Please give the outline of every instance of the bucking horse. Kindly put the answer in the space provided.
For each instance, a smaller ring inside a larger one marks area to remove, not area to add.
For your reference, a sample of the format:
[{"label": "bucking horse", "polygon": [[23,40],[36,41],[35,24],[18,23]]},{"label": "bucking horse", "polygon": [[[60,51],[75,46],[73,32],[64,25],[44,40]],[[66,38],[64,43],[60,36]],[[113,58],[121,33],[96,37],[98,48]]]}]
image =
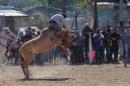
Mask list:
[{"label": "bucking horse", "polygon": [[64,48],[66,48],[70,46],[73,41],[74,37],[74,35],[73,37],[74,33],[70,31],[61,31],[62,37],[60,36],[56,36],[55,42],[54,43],[51,39],[54,35],[56,31],[50,28],[46,27],[47,28],[42,29],[39,36],[37,36],[37,37],[30,40],[24,43],[19,50],[19,52],[21,56],[21,65],[23,72],[25,76],[25,79],[29,79],[29,77],[30,73],[28,68],[29,64],[31,64],[33,60],[33,56],[36,54],[40,54],[41,53],[46,52],[50,49],[56,46],[64,46]]}]

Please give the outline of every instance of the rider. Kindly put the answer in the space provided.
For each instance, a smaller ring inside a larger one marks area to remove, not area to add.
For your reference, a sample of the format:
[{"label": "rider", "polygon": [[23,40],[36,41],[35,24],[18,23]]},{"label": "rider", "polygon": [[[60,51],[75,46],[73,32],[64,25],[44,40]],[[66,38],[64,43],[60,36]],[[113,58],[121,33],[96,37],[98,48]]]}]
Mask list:
[{"label": "rider", "polygon": [[55,42],[56,37],[58,36],[63,37],[63,33],[61,32],[66,31],[67,31],[67,27],[66,20],[64,20],[68,17],[67,16],[66,14],[56,14],[52,16],[49,20],[49,26],[48,24],[49,28],[56,30],[55,31],[57,32],[55,32],[53,37],[51,38],[52,42]]},{"label": "rider", "polygon": [[[55,32],[51,38],[51,40],[54,44],[56,42],[56,38],[59,37],[63,38],[64,36],[64,31],[65,33],[68,29],[67,28],[66,20],[64,20],[68,17],[67,16],[66,14],[56,14],[52,16],[49,20],[49,25],[48,25],[50,29],[56,30],[55,31]],[[68,52],[67,48],[66,48],[63,46],[59,46],[59,48],[61,48],[64,53],[68,56]]]}]

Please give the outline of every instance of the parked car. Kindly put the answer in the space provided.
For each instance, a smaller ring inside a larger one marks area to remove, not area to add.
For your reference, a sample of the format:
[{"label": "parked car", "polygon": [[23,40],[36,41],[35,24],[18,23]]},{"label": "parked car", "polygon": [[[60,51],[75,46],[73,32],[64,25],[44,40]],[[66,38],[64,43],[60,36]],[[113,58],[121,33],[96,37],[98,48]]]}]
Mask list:
[{"label": "parked car", "polygon": [[[24,36],[25,34],[25,30],[29,27],[20,27],[19,30],[21,33],[22,31]],[[40,31],[40,29],[39,28],[35,26],[31,26],[31,28],[35,30],[35,32]]]}]

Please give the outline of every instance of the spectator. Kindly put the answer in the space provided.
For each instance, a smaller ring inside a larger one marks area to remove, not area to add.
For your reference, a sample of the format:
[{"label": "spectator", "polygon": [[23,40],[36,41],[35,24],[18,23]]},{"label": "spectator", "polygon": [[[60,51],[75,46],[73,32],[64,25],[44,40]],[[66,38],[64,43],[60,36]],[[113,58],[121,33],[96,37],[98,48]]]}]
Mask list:
[{"label": "spectator", "polygon": [[[7,36],[8,40],[7,38],[6,49],[5,56],[7,56],[8,51],[9,53],[9,48],[11,44],[11,43],[13,40],[14,38],[15,40],[15,35],[8,29],[10,28],[5,28],[3,29],[5,37]],[[8,39],[8,37],[9,37],[9,38]]]},{"label": "spectator", "polygon": [[102,41],[103,43],[102,42],[103,46],[103,56],[105,59],[105,50],[106,52],[106,59],[107,63],[109,63],[110,53],[110,48],[108,36],[109,36],[109,32],[108,32],[106,27],[103,27],[102,32],[100,33],[102,33],[104,37]]},{"label": "spectator", "polygon": [[87,63],[88,61],[88,57],[89,45],[89,33],[92,34],[93,34],[93,30],[89,27],[88,23],[85,23],[84,27],[83,28],[82,33],[84,38],[85,50],[85,57],[84,57],[86,61]]},{"label": "spectator", "polygon": [[73,43],[73,47],[72,45],[70,49],[71,53],[71,57],[70,55],[71,61],[71,63],[74,64],[83,64],[84,63],[83,50],[83,37],[80,33],[79,30],[75,29],[75,33],[76,33],[74,40],[76,42]]},{"label": "spectator", "polygon": [[110,25],[107,25],[106,29],[109,34],[110,34],[111,29],[110,31],[111,28]]},{"label": "spectator", "polygon": [[32,29],[32,38],[35,38],[36,36],[35,29]]},{"label": "spectator", "polygon": [[28,40],[32,39],[32,34],[33,36],[32,29],[31,27],[27,27],[29,28],[25,29],[25,34],[23,38],[24,38],[24,42],[28,41]]},{"label": "spectator", "polygon": [[102,41],[104,37],[102,33],[101,35],[100,29],[97,29],[95,34],[93,36],[95,45],[96,53],[96,63],[99,63],[97,64],[102,63],[104,62],[103,51],[103,46]]},{"label": "spectator", "polygon": [[123,33],[122,37],[124,41],[125,45],[125,66],[126,68],[126,63],[130,62],[130,56],[129,58],[130,54],[130,20],[128,20],[129,26],[128,25],[128,30],[125,30]]},{"label": "spectator", "polygon": [[83,64],[84,63],[83,50],[84,40],[83,42],[83,37],[80,33],[79,30],[76,29],[75,31],[76,35],[75,42],[76,40],[76,44],[77,50],[76,48],[77,52],[77,63],[79,64]]},{"label": "spectator", "polygon": [[[118,55],[119,45],[119,41],[121,38],[120,34],[117,33],[117,29],[112,29],[112,31],[109,36],[110,42],[110,59],[109,60],[116,62],[118,62]],[[112,58],[112,54],[114,54],[114,61]]]}]

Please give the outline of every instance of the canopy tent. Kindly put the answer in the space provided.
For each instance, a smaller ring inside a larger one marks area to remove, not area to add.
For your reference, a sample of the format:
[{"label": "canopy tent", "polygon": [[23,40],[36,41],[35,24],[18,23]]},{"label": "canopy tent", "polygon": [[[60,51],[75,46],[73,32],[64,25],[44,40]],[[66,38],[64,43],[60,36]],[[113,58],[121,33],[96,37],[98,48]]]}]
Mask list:
[{"label": "canopy tent", "polygon": [[11,6],[0,6],[0,16],[14,17],[17,16],[15,17],[21,16],[19,17],[23,17],[26,16],[24,17],[28,16],[28,15],[21,11],[13,9],[15,8]]},{"label": "canopy tent", "polygon": [[18,16],[16,17],[20,16],[24,16],[22,17],[26,16],[24,17],[29,16],[20,11],[14,10],[0,10],[0,16],[8,16],[6,17],[11,16],[9,17],[13,16],[12,17]]},{"label": "canopy tent", "polygon": [[0,26],[1,28],[5,27],[9,27],[10,30],[13,31],[13,32],[18,30],[19,28],[20,27],[28,25],[27,24],[27,20],[29,16],[25,13],[23,13],[25,12],[19,9],[17,9],[12,6],[0,6]]}]

